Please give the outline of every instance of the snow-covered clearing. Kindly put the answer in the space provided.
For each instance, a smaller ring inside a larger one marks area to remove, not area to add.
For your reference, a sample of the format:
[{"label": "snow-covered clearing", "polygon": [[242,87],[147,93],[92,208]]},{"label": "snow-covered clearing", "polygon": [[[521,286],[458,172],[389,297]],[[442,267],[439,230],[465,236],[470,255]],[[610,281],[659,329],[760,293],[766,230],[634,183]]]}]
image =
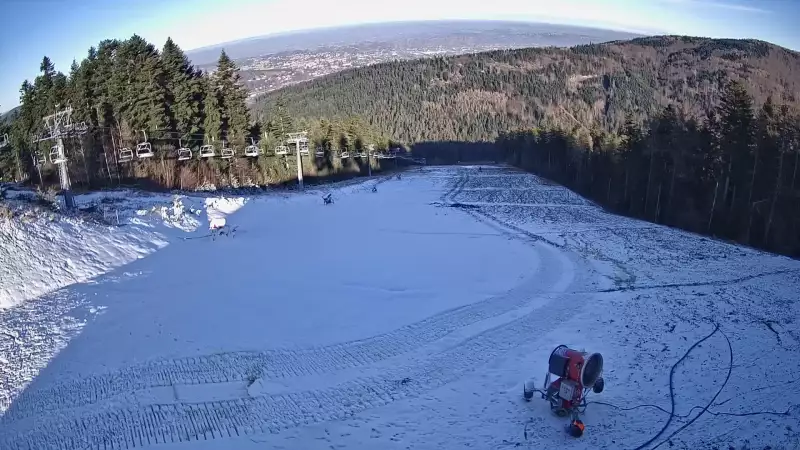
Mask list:
[{"label": "snow-covered clearing", "polygon": [[[394,178],[382,178],[293,194],[221,199],[207,197],[159,198],[141,214],[124,214],[125,227],[59,220],[16,231],[22,235],[79,234],[85,240],[67,248],[62,239],[44,240],[23,259],[0,259],[22,281],[30,271],[40,287],[23,292],[1,279],[0,286],[14,297],[0,313],[0,408],[0,449],[156,447],[179,450],[238,448],[330,449],[555,448],[635,448],[660,431],[671,409],[669,370],[695,342],[721,327],[675,369],[675,419],[651,449],[680,429],[662,448],[799,448],[800,333],[800,262],[605,213],[575,194],[536,177],[504,167],[429,167]],[[584,418],[588,432],[580,439],[569,438],[544,401],[523,402],[522,386],[527,377],[543,380],[550,352],[559,343],[604,354],[606,391],[591,398]],[[80,271],[45,267],[81,258]],[[207,225],[224,220],[229,234],[209,234]],[[14,256],[27,246],[19,239],[9,246]],[[331,190],[335,203],[324,206],[320,196]],[[681,429],[711,403],[696,422]],[[149,201],[125,197],[119,203]]]}]

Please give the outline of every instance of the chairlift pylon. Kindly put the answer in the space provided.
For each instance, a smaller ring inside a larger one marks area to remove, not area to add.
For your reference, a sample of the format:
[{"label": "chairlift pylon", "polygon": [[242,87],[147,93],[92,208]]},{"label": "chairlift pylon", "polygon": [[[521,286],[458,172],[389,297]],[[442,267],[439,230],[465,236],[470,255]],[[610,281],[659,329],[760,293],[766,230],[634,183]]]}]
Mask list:
[{"label": "chairlift pylon", "polygon": [[63,149],[60,145],[53,145],[50,150],[50,161],[54,164],[59,164],[65,162],[66,160]]},{"label": "chairlift pylon", "polygon": [[144,142],[138,143],[136,149],[136,156],[141,159],[142,158],[149,158],[154,156],[151,145],[148,141],[146,131],[142,130],[144,137]]}]

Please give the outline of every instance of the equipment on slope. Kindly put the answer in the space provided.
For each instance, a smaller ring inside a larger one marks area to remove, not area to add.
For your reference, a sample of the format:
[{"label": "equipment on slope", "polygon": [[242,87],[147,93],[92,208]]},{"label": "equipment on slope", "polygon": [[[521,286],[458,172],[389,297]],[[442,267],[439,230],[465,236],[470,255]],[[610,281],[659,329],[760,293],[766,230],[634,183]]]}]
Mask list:
[{"label": "equipment on slope", "polygon": [[322,197],[322,198],[324,202],[324,205],[333,204],[332,193],[329,193]]},{"label": "equipment on slope", "polygon": [[[604,381],[602,377],[603,359],[599,353],[588,353],[568,348],[563,344],[554,349],[549,358],[549,366],[542,390],[536,389],[532,381],[524,383],[524,397],[527,402],[533,397],[534,392],[539,392],[550,404],[551,410],[559,417],[571,416],[571,421],[567,428],[568,433],[576,438],[582,436],[584,429],[584,424],[580,419],[580,415],[586,408],[586,397],[591,389],[594,393],[601,393],[604,388]],[[551,374],[557,376],[556,380],[551,382]]]}]

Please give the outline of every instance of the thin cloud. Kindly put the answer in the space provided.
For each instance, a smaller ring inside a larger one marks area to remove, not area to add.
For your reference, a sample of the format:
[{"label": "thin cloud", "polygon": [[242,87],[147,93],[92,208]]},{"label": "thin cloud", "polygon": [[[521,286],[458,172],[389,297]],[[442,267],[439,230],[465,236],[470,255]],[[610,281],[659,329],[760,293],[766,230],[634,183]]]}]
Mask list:
[{"label": "thin cloud", "polygon": [[766,14],[773,11],[755,6],[732,2],[708,0],[663,0],[669,3],[686,5],[692,7],[707,7],[731,10],[735,11]]}]

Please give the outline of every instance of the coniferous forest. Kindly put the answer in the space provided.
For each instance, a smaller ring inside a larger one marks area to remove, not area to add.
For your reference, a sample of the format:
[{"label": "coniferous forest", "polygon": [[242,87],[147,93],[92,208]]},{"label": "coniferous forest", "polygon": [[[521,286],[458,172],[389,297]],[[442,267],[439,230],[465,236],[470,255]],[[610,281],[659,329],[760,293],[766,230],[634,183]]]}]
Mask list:
[{"label": "coniferous forest", "polygon": [[[615,212],[796,256],[800,252],[800,55],[765,42],[665,36],[574,47],[525,49],[387,63],[347,71],[269,93],[248,109],[235,65],[223,52],[213,73],[200,73],[171,40],[160,50],[136,36],[124,41],[103,41],[64,76],[45,57],[38,78],[21,86],[21,111],[7,130],[12,144],[0,152],[0,177],[44,184],[57,180],[52,164],[34,165],[35,155],[47,151],[46,144],[34,144],[30,138],[40,132],[41,118],[65,103],[74,107],[73,121],[86,122],[89,132],[65,143],[74,184],[96,187],[136,182],[166,188],[278,183],[295,177],[294,160],[269,154],[290,131],[309,130],[312,148],[324,149],[325,159],[309,158],[308,173],[326,175],[363,169],[352,159],[344,165],[335,152],[375,146],[378,150],[402,145],[434,162],[449,163],[479,159],[503,160],[563,184]],[[221,146],[239,149],[256,142],[265,153],[257,158],[177,160],[178,147]],[[146,137],[154,146],[155,157],[121,164],[117,160],[121,148],[133,148]]]},{"label": "coniferous forest", "polygon": [[[362,114],[371,127],[411,144],[411,148],[434,162],[451,163],[458,161],[498,159],[557,181],[615,212],[796,256],[800,252],[800,54],[765,42],[665,36],[560,49],[525,49],[383,64],[346,72],[285,89],[260,100],[259,107],[269,112],[279,101],[291,106],[290,114],[309,117]],[[476,143],[494,143],[494,157],[488,156],[487,146]]]},{"label": "coniferous forest", "polygon": [[[206,186],[218,187],[278,184],[296,177],[295,148],[289,148],[289,155],[275,155],[275,148],[284,144],[288,133],[308,130],[310,152],[304,159],[304,173],[311,176],[347,175],[363,171],[367,160],[337,158],[335,152],[340,147],[353,148],[372,145],[379,151],[389,145],[388,139],[369,130],[355,117],[337,120],[294,121],[279,104],[272,116],[253,120],[246,104],[247,93],[241,82],[236,64],[222,51],[215,71],[204,73],[193,67],[184,53],[170,38],[161,50],[135,35],[128,40],[105,40],[89,50],[86,59],[72,64],[68,75],[58,71],[46,56],[42,61],[39,75],[32,81],[24,81],[20,90],[21,105],[13,122],[0,132],[9,134],[10,145],[0,150],[0,180],[23,180],[43,187],[56,186],[60,180],[50,152],[55,141],[34,142],[46,131],[43,118],[67,107],[72,107],[71,122],[86,131],[80,135],[73,133],[63,140],[72,186],[79,189],[135,184],[145,187],[194,189]],[[140,143],[149,143],[153,156],[141,159],[136,149]],[[210,144],[217,157],[199,158],[199,148]],[[260,155],[244,156],[246,146],[258,146]],[[182,148],[192,151],[192,157],[187,159],[178,157]],[[223,149],[234,150],[233,158],[221,158]],[[379,162],[371,161],[376,170]]]}]

